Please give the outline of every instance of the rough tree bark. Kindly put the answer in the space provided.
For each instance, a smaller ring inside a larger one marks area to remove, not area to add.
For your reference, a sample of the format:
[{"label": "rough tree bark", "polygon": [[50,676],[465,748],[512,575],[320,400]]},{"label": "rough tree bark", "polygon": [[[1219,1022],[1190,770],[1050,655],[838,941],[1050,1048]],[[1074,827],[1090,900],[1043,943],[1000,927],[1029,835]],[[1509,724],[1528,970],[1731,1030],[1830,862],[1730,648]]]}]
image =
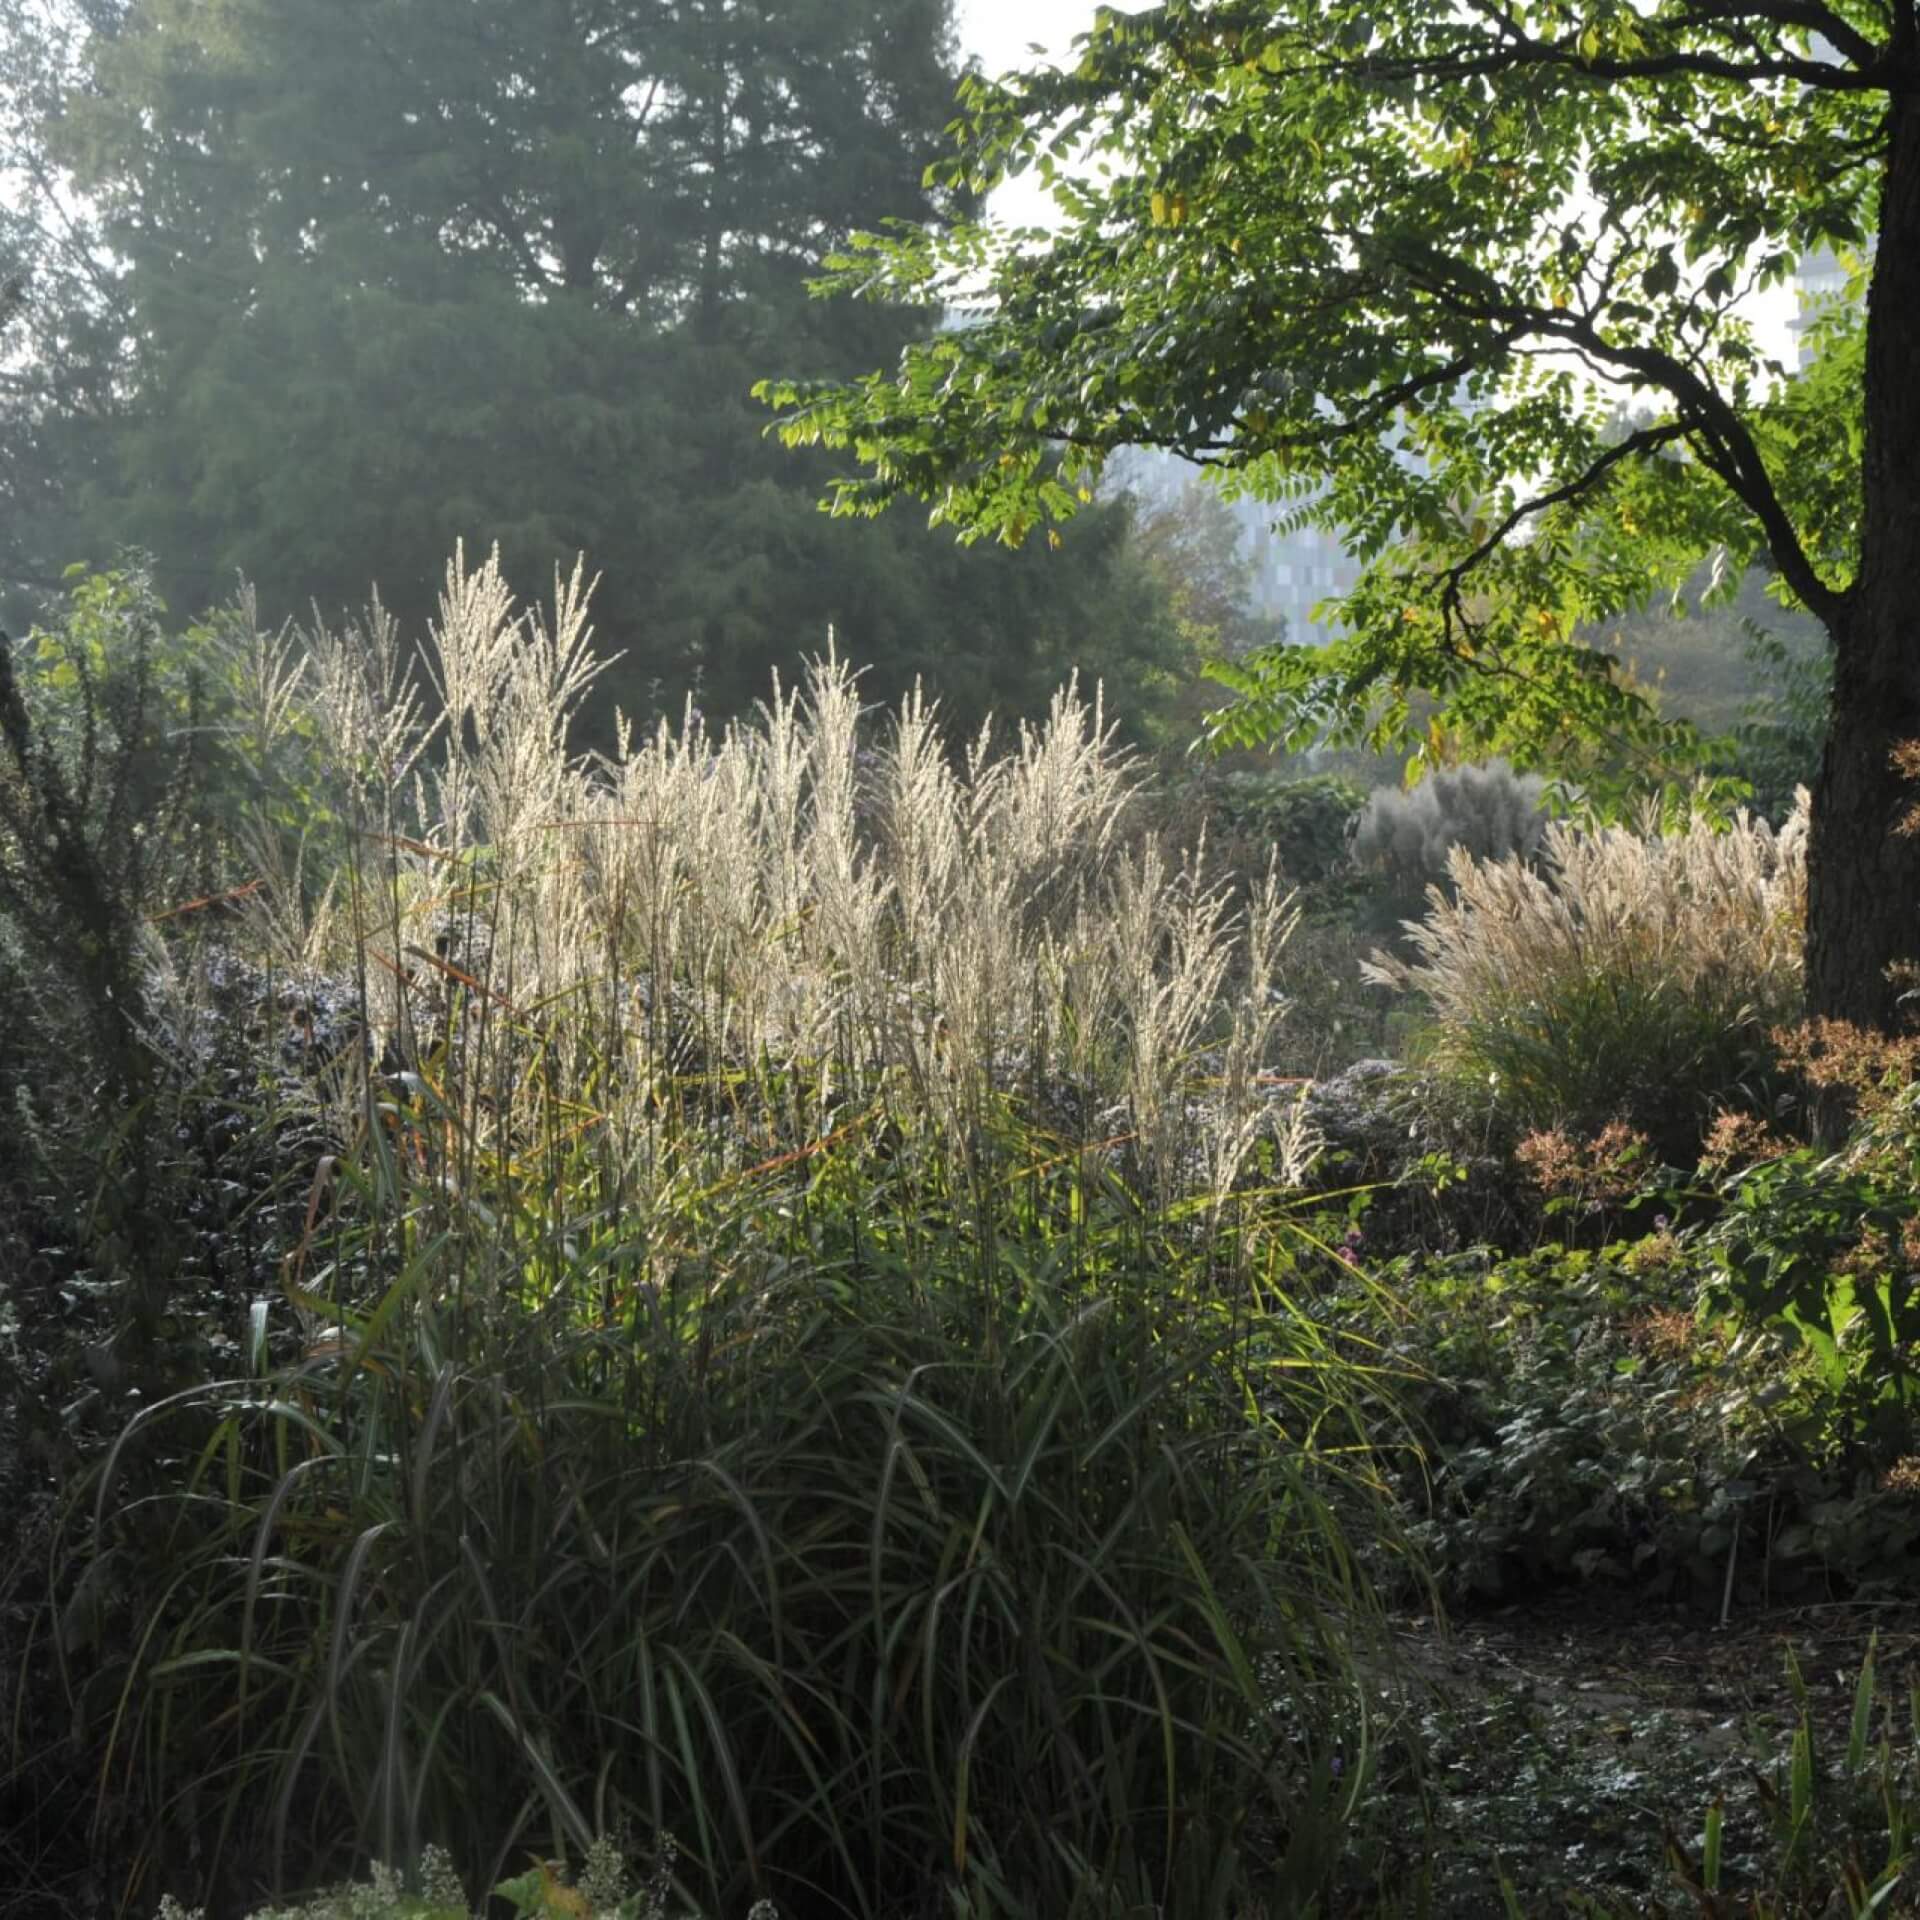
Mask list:
[{"label": "rough tree bark", "polygon": [[1872,1027],[1920,1026],[1920,983],[1904,972],[1920,955],[1920,836],[1897,831],[1920,792],[1893,764],[1894,749],[1920,737],[1920,444],[1920,90],[1895,95],[1867,329],[1861,559],[1854,583],[1827,618],[1835,650],[1835,686],[1828,736],[1814,793],[1809,861],[1807,974],[1810,1011]]}]

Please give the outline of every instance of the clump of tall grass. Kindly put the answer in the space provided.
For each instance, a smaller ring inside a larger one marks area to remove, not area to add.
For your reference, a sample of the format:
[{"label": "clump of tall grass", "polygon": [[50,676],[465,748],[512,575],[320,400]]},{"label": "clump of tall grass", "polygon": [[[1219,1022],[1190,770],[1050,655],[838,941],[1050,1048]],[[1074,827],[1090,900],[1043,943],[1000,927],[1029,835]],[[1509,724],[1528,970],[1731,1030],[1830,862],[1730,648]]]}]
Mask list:
[{"label": "clump of tall grass", "polygon": [[[525,1077],[514,1063],[536,1056],[600,1090],[592,1128],[625,1182],[655,1178],[668,1145],[685,1146],[684,1105],[725,1106],[728,1125],[701,1129],[700,1150],[747,1160],[796,1115],[767,1105],[776,1084],[790,1101],[797,1073],[827,1111],[865,1111],[877,1100],[895,1124],[934,1125],[953,1148],[997,1097],[1098,1099],[1112,1110],[1133,1167],[1164,1202],[1179,1188],[1174,1134],[1207,1132],[1208,1175],[1226,1185],[1270,1115],[1251,1069],[1285,1011],[1278,964],[1293,912],[1271,881],[1236,915],[1193,858],[1177,858],[1127,832],[1135,781],[1098,706],[1066,688],[1043,723],[952,751],[917,694],[868,736],[852,672],[830,658],[797,690],[776,689],[757,722],[711,733],[695,711],[597,765],[569,759],[564,744],[572,708],[593,677],[582,580],[563,582],[552,619],[518,617],[492,565],[452,570],[427,661],[442,713],[427,723],[385,617],[314,642],[316,711],[362,836],[322,928],[288,925],[279,886],[257,897],[262,926],[289,964],[363,976],[374,1026],[409,1058],[463,1140],[496,1144],[543,1120],[553,1074]],[[1189,1095],[1205,1090],[1209,1129],[1190,1126]]]},{"label": "clump of tall grass", "polygon": [[[1311,1899],[1367,1773],[1365,1717],[1349,1656],[1370,1615],[1352,1541],[1385,1535],[1368,1457],[1371,1375],[1286,1303],[1294,1244],[1284,1189],[1312,1152],[1297,1113],[1267,1098],[1290,909],[1271,880],[1235,911],[1201,868],[1132,832],[1133,779],[1098,706],[1067,689],[1042,723],[953,749],[917,696],[876,727],[831,657],[747,724],[663,726],[602,762],[569,756],[568,723],[596,668],[578,573],[545,613],[519,614],[493,566],[454,564],[426,655],[439,712],[414,693],[390,622],[314,639],[301,683],[350,841],[326,887],[269,884],[248,900],[261,950],[357,982],[362,1034],[315,1082],[330,1132],[279,1298],[252,1307],[246,1377],[193,1387],[139,1416],[77,1523],[99,1592],[126,1595],[125,1653],[72,1676],[106,1776],[143,1781],[156,1850],[188,1877],[274,1859],[276,1877],[334,1877],[372,1856],[403,1867],[431,1840],[493,1879],[526,1853],[575,1857],[620,1826],[677,1841],[683,1894],[716,1913],[768,1892],[803,1911],[883,1914],[938,1897],[957,1915],[1228,1913],[1247,1897]],[[157,1489],[126,1476],[157,1456],[177,1463]]]},{"label": "clump of tall grass", "polygon": [[1428,1059],[1441,1078],[1492,1099],[1518,1129],[1564,1126],[1589,1132],[1618,1117],[1644,1128],[1670,1157],[1689,1161],[1714,1106],[1751,1102],[1771,1069],[1770,1030],[1795,1018],[1800,1006],[1807,818],[1805,796],[1780,830],[1742,813],[1727,825],[1696,815],[1676,831],[1663,832],[1655,820],[1588,831],[1563,822],[1548,827],[1537,859],[1480,860],[1457,850],[1450,859],[1451,892],[1431,888],[1427,917],[1406,927],[1412,959],[1377,952],[1365,972],[1370,981],[1423,994],[1431,1012]]},{"label": "clump of tall grass", "polygon": [[1513,857],[1529,858],[1537,851],[1548,822],[1543,803],[1546,782],[1537,775],[1518,775],[1504,759],[1439,771],[1412,788],[1382,787],[1374,789],[1353,828],[1351,855],[1356,865],[1381,875],[1402,898],[1418,898],[1427,887],[1445,881],[1456,849],[1483,861]]}]

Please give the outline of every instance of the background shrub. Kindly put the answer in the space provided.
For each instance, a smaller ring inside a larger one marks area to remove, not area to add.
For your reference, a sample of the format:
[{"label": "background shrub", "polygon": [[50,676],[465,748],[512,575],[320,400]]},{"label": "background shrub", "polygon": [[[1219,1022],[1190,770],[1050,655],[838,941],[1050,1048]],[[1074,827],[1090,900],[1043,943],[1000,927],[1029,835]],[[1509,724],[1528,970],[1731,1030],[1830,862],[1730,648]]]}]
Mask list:
[{"label": "background shrub", "polygon": [[1214,809],[1232,845],[1252,856],[1240,862],[1253,872],[1265,868],[1264,846],[1277,861],[1288,885],[1315,889],[1334,879],[1349,864],[1354,824],[1368,804],[1365,792],[1356,782],[1340,774],[1234,771],[1220,777]]},{"label": "background shrub", "polygon": [[151,1346],[187,1255],[179,1228],[197,1209],[190,1182],[208,1169],[189,1164],[200,1061],[185,1032],[198,1016],[170,989],[193,970],[188,954],[272,874],[299,870],[299,837],[326,838],[328,823],[311,780],[309,722],[293,708],[295,637],[259,634],[249,597],[183,635],[168,634],[149,584],[140,572],[74,573],[63,620],[16,643],[0,638],[0,1086],[16,1161],[5,1204],[31,1214],[37,1241],[59,1245],[132,1316],[143,1345]]},{"label": "background shrub", "polygon": [[1190,843],[1204,833],[1209,868],[1244,902],[1272,866],[1298,909],[1300,924],[1288,941],[1286,978],[1289,1012],[1278,1034],[1280,1048],[1271,1064],[1289,1075],[1318,1077],[1337,1072],[1355,1061],[1396,1050],[1405,1024],[1392,994],[1361,981],[1360,965],[1372,942],[1356,923],[1360,909],[1377,889],[1377,881],[1356,871],[1349,853],[1352,829],[1366,803],[1365,786],[1347,773],[1307,773],[1305,758],[1282,758],[1274,766],[1195,773],[1185,764],[1167,771],[1147,802],[1148,817],[1163,835]]}]

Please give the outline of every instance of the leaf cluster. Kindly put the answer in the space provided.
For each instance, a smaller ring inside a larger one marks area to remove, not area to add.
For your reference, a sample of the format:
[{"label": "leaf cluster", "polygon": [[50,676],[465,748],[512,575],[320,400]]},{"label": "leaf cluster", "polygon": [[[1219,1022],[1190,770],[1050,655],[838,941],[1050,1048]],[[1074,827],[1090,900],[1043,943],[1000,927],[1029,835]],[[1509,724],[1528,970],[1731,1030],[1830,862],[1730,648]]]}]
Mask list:
[{"label": "leaf cluster", "polygon": [[1058,187],[1065,226],[1047,238],[982,230],[870,239],[829,263],[828,291],[971,302],[970,320],[856,383],[768,382],[786,439],[848,452],[862,471],[836,484],[834,510],[862,514],[913,494],[965,537],[1016,541],[1073,512],[1114,450],[1137,444],[1174,451],[1297,520],[1335,528],[1366,565],[1326,647],[1271,649],[1218,675],[1242,697],[1215,722],[1221,744],[1407,736],[1415,687],[1437,696],[1423,749],[1430,759],[1505,753],[1530,766],[1581,740],[1667,771],[1699,756],[1689,729],[1660,721],[1575,629],[1676,589],[1703,551],[1725,548],[1737,574],[1765,550],[1796,600],[1827,618],[1854,569],[1856,462],[1861,392],[1839,320],[1817,380],[1798,387],[1758,347],[1745,302],[1785,282],[1802,250],[1864,244],[1886,145],[1882,100],[1900,59],[1879,24],[1822,6],[1441,8],[1421,1],[1236,4],[1101,14],[1074,68],[973,85],[946,178],[976,188],[1030,168]]}]

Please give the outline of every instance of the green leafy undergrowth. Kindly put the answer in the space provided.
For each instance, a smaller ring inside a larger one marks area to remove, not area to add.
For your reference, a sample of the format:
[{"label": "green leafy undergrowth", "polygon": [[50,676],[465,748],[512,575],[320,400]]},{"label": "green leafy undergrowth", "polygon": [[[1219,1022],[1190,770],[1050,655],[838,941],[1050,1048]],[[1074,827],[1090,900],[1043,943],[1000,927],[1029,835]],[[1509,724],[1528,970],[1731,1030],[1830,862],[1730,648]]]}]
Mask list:
[{"label": "green leafy undergrowth", "polygon": [[1807,1404],[1808,1436],[1890,1464],[1912,1448],[1920,1382],[1912,1361],[1920,1327],[1920,1088],[1870,1090],[1865,1109],[1838,1150],[1773,1140],[1751,1126],[1729,1144],[1732,1170],[1722,1170],[1705,1197],[1710,1213],[1697,1234],[1698,1252],[1708,1265],[1705,1302],[1709,1309],[1749,1327],[1770,1329],[1800,1353],[1818,1392]]},{"label": "green leafy undergrowth", "polygon": [[1231,1287],[1215,1264],[1228,1247],[1034,1172],[984,1243],[946,1197],[853,1140],[734,1194],[695,1258],[644,1265],[617,1220],[520,1223],[542,1260],[512,1297],[490,1297],[426,1217],[368,1225],[408,1251],[388,1290],[340,1312],[336,1332],[285,1367],[188,1391],[142,1417],[149,1452],[177,1463],[157,1491],[129,1500],[109,1460],[91,1521],[93,1562],[139,1626],[79,1679],[78,1711],[109,1768],[140,1780],[147,1803],[229,1861],[276,1862],[308,1881],[439,1839],[491,1879],[530,1850],[578,1857],[609,1824],[681,1836],[684,1886],[705,1909],[805,1894],[808,1911],[877,1915],[934,1892],[968,1915],[1229,1911],[1255,1878],[1308,1899],[1333,1866],[1369,1745],[1352,1663],[1371,1612],[1348,1532],[1374,1514],[1360,1405],[1374,1388],[1311,1324],[1259,1293],[1257,1247]]},{"label": "green leafy undergrowth", "polygon": [[1808,1350],[1764,1327],[1744,1327],[1714,1312],[1714,1268],[1706,1248],[1664,1225],[1639,1240],[1592,1252],[1548,1246],[1526,1255],[1404,1256],[1343,1296],[1343,1325],[1366,1328],[1405,1375],[1423,1448],[1401,1480],[1419,1538],[1444,1589],[1463,1600],[1513,1596],[1559,1582],[1633,1583],[1719,1607],[1803,1593],[1837,1579],[1854,1586],[1904,1578],[1920,1528],[1913,1476],[1840,1434],[1827,1375]]},{"label": "green leafy undergrowth", "polygon": [[1263,848],[1273,854],[1290,885],[1324,890],[1349,868],[1353,826],[1367,803],[1366,790],[1343,775],[1237,771],[1220,775],[1214,789],[1212,812],[1230,847],[1241,847],[1249,856],[1245,864],[1256,873],[1264,864]]}]

